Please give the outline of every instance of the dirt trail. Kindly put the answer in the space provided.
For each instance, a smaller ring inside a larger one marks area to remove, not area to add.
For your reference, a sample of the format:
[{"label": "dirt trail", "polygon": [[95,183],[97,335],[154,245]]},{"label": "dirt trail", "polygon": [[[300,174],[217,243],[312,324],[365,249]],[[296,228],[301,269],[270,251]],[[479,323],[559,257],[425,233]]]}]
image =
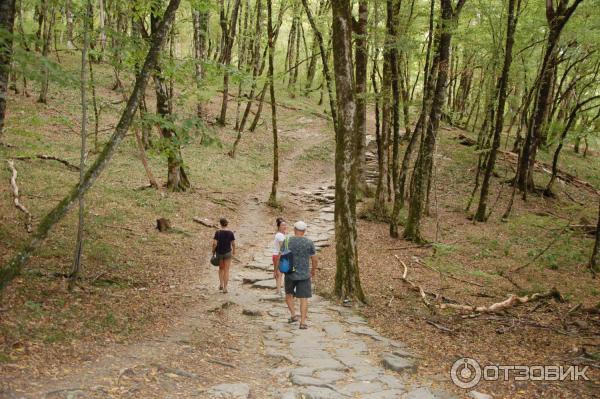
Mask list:
[{"label": "dirt trail", "polygon": [[[273,213],[260,199],[266,198],[271,184],[267,181],[257,185],[256,191],[245,198],[238,212],[240,223],[235,228],[240,257],[232,269],[232,281],[229,294],[218,293],[216,273],[208,264],[199,269],[200,280],[187,295],[198,299],[173,325],[168,334],[128,345],[109,344],[100,358],[87,360],[70,370],[56,370],[55,378],[29,381],[21,391],[0,393],[0,397],[15,398],[240,398],[343,398],[347,397],[376,398],[449,398],[448,394],[420,384],[408,383],[403,376],[415,366],[417,360],[401,342],[391,341],[368,327],[366,321],[350,309],[338,306],[316,295],[311,301],[308,330],[299,330],[297,324],[288,324],[285,304],[274,291],[270,261]],[[285,214],[289,219],[303,217],[309,224],[308,236],[314,239],[318,248],[331,245],[333,238],[333,191],[330,186],[333,179],[332,173],[316,176],[314,170],[305,170],[302,179],[282,186],[280,191],[285,199]],[[325,139],[316,126],[281,133],[285,138],[295,142],[293,149],[282,162],[281,181],[286,182],[295,161],[310,147]],[[207,254],[189,254],[199,259],[206,258]]]}]

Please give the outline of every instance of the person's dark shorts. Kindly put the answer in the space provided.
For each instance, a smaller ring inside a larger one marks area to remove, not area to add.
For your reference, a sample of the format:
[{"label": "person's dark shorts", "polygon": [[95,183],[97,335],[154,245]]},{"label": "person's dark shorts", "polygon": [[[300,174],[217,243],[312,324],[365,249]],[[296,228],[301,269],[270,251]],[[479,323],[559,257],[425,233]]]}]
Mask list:
[{"label": "person's dark shorts", "polygon": [[217,253],[216,255],[219,260],[226,260],[232,258],[232,253],[231,251],[224,254],[219,254]]},{"label": "person's dark shorts", "polygon": [[292,280],[286,275],[284,280],[285,290],[286,295],[292,295],[297,298],[312,298],[311,279],[299,280]]}]

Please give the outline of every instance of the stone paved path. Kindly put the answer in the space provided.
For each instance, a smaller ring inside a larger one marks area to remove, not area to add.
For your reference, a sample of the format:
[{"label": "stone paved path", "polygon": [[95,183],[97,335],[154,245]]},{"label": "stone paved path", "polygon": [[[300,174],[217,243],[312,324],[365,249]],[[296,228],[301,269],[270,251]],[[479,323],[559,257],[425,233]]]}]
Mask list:
[{"label": "stone paved path", "polygon": [[[403,343],[385,338],[368,326],[366,320],[358,315],[352,309],[334,304],[317,295],[310,300],[307,330],[299,330],[298,323],[288,324],[289,313],[282,298],[276,294],[272,273],[270,241],[266,239],[264,247],[257,247],[252,259],[234,279],[243,284],[242,293],[231,299],[241,307],[249,322],[258,326],[263,333],[262,340],[271,368],[266,372],[278,383],[262,392],[253,392],[246,383],[224,384],[214,387],[208,391],[209,397],[224,398],[336,399],[341,398],[386,399],[406,398],[414,399],[453,398],[451,394],[424,386],[409,386],[404,377],[418,366],[418,360]],[[300,201],[319,204],[314,213],[317,217],[307,221],[309,227],[306,235],[315,241],[317,249],[330,245],[333,237],[333,190],[329,187],[322,187],[315,191],[306,191],[298,194]]]}]

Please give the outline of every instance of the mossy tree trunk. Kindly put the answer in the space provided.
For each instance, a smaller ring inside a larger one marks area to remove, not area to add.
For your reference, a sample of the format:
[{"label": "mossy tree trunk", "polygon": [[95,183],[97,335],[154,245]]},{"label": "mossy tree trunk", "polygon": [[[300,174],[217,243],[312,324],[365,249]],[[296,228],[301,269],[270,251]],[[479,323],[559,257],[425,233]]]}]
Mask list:
[{"label": "mossy tree trunk", "polygon": [[335,220],[336,242],[336,261],[335,294],[342,299],[355,299],[365,302],[365,296],[360,283],[357,244],[356,209],[357,168],[356,155],[357,144],[359,140],[356,130],[356,101],[354,73],[352,53],[352,25],[351,4],[349,0],[332,0],[332,46],[337,50],[334,59],[334,71],[336,87],[336,100],[338,108],[336,129],[335,174]]}]

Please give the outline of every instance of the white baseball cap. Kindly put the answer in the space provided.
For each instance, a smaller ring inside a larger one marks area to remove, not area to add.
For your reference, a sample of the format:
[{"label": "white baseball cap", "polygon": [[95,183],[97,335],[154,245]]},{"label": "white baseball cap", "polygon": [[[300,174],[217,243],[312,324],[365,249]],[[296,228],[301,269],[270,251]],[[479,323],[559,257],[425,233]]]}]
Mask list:
[{"label": "white baseball cap", "polygon": [[306,223],[302,221],[297,221],[294,225],[294,229],[301,231],[305,231],[307,227]]}]

